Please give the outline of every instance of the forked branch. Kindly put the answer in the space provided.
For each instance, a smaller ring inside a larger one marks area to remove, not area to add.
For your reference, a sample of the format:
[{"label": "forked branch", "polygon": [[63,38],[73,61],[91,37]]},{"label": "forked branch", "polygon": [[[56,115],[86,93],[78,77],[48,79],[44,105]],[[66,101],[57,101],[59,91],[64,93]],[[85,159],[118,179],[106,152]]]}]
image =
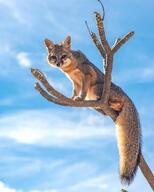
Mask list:
[{"label": "forked branch", "polygon": [[91,32],[87,23],[86,24],[91,37],[95,45],[98,49],[104,59],[103,62],[104,67],[105,71],[104,80],[104,86],[101,99],[102,103],[108,103],[110,92],[112,72],[113,62],[114,53],[125,43],[133,36],[134,32],[130,32],[125,36],[121,39],[119,37],[115,44],[111,48],[107,40],[105,33],[103,19],[100,14],[101,13],[95,12],[96,16],[96,21],[99,34],[99,35],[101,42],[99,40],[95,33]]}]

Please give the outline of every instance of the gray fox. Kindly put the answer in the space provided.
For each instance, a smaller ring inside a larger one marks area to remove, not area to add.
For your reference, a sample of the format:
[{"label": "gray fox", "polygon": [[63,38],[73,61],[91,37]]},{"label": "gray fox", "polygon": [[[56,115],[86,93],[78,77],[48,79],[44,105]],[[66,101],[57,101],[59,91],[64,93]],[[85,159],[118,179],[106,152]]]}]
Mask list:
[{"label": "gray fox", "polygon": [[[73,84],[73,92],[72,99],[77,100],[99,100],[101,97],[103,88],[104,80],[104,75],[95,65],[90,62],[84,54],[80,51],[75,51],[71,50],[71,38],[69,35],[66,39],[59,44],[54,44],[51,40],[47,39],[44,41],[48,51],[48,61],[51,66],[59,68],[70,79]],[[137,111],[132,101],[122,89],[113,83],[112,82],[111,87],[110,95],[108,103],[111,108],[118,114],[117,118],[115,122],[117,129],[117,137],[118,145],[120,160],[120,174],[121,182],[126,184],[130,184],[134,177],[139,163],[141,150],[141,144],[140,123]]]}]

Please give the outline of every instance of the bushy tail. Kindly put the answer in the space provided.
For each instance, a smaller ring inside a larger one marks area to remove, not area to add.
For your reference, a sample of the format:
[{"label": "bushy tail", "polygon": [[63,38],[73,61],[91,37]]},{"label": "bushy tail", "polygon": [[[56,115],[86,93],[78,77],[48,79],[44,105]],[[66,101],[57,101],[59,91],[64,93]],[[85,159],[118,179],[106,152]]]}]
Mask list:
[{"label": "bushy tail", "polygon": [[140,123],[137,111],[132,101],[128,98],[126,98],[126,100],[122,109],[122,110],[116,120],[117,134],[118,145],[120,158],[120,172],[121,182],[129,185],[132,181],[134,177],[139,163],[140,153],[141,145],[140,147],[141,140],[140,127]]}]

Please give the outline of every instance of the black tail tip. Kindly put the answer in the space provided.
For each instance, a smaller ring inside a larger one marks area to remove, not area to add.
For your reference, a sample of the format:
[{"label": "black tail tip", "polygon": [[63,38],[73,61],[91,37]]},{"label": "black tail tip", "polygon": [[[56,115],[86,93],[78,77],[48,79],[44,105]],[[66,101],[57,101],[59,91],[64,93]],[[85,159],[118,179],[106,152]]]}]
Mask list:
[{"label": "black tail tip", "polygon": [[123,186],[124,185],[128,186],[132,183],[134,179],[134,175],[128,175],[130,176],[126,175],[120,175],[120,179]]},{"label": "black tail tip", "polygon": [[131,172],[127,170],[128,171],[124,171],[124,172],[120,174],[120,179],[122,184],[128,186],[132,183],[136,174],[140,160],[140,153],[139,153],[136,164],[134,168]]}]

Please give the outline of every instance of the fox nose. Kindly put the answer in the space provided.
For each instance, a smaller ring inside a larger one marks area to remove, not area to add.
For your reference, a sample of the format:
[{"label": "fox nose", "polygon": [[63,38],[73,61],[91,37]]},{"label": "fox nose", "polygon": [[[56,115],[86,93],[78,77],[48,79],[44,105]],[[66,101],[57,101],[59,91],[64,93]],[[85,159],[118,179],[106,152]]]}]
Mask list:
[{"label": "fox nose", "polygon": [[57,67],[60,67],[61,63],[60,57],[57,57]]},{"label": "fox nose", "polygon": [[60,67],[60,62],[58,62],[57,65],[57,67]]}]

